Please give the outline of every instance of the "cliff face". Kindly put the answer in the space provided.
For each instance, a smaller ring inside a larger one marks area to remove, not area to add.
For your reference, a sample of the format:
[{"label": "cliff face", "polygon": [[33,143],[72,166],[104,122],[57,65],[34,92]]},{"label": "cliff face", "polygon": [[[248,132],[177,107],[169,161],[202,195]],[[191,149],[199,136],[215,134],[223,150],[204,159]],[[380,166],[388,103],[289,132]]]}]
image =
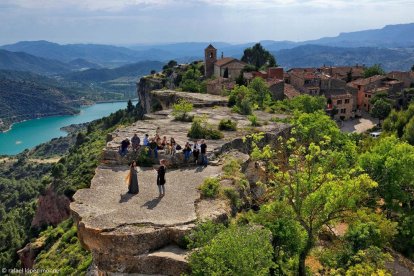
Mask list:
[{"label": "cliff face", "polygon": [[139,101],[142,111],[141,117],[142,116],[151,112],[154,101],[150,92],[154,90],[162,89],[163,87],[163,81],[160,79],[151,78],[147,77],[144,77],[140,79],[140,80],[137,84],[137,92]]},{"label": "cliff face", "polygon": [[71,201],[65,196],[56,194],[52,187],[51,187],[46,190],[45,195],[41,195],[38,200],[38,206],[34,217],[32,223],[32,227],[40,227],[43,225],[56,225],[66,219],[70,217],[70,210],[69,206]]}]

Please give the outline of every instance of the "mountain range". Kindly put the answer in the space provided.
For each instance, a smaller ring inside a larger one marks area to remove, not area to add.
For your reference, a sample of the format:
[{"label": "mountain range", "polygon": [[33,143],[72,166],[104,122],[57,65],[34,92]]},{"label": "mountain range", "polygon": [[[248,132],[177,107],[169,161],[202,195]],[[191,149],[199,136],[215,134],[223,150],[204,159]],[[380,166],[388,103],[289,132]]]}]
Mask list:
[{"label": "mountain range", "polygon": [[[211,43],[218,49],[219,57],[222,53],[226,56],[240,58],[245,48],[253,46],[255,42],[232,44],[223,42],[193,42],[162,44],[143,44],[119,46],[91,44],[71,44],[63,45],[46,41],[24,41],[13,44],[0,46],[0,69],[17,70],[25,70],[43,74],[66,74],[70,72],[88,69],[98,69],[104,67],[110,69],[128,64],[151,60],[163,62],[174,59],[181,63],[203,59],[204,48]],[[320,66],[324,64],[337,65],[348,65],[357,63],[371,65],[379,63],[387,70],[409,70],[413,62],[414,36],[414,23],[408,24],[388,25],[381,29],[342,33],[335,37],[328,37],[300,42],[264,40],[259,42],[275,55],[279,64],[287,69],[293,67]],[[95,75],[92,79],[108,79],[104,75],[109,72],[105,71],[89,71],[85,74],[72,73],[68,75],[72,78]],[[100,72],[102,76],[98,77],[96,72]],[[131,67],[134,71],[137,68]]]}]

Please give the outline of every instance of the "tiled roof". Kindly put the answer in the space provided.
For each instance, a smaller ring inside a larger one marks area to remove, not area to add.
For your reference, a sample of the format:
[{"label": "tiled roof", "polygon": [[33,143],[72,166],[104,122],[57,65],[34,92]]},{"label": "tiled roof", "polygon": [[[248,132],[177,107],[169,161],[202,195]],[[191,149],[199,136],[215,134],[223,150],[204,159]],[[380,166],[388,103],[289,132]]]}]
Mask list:
[{"label": "tiled roof", "polygon": [[206,47],[206,51],[208,49],[217,49],[213,46],[211,45],[213,44],[210,44]]},{"label": "tiled roof", "polygon": [[238,61],[237,59],[229,57],[224,57],[226,58],[223,58],[219,60],[216,61],[215,64],[216,65],[220,67],[225,65],[233,61]]},{"label": "tiled roof", "polygon": [[352,82],[351,83],[351,84],[358,85],[366,85],[373,82],[383,79],[387,78],[386,77],[381,75],[376,75],[369,78],[359,79]]},{"label": "tiled roof", "polygon": [[284,95],[289,99],[291,99],[300,95],[300,92],[293,87],[293,86],[289,84],[285,84],[284,87]]}]

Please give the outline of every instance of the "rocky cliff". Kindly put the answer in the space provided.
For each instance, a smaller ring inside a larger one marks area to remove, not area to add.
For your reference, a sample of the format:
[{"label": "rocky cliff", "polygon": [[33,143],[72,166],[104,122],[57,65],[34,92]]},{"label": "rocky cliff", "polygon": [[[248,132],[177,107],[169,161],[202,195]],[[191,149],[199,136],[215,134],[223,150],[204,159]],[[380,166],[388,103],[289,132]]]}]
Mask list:
[{"label": "rocky cliff", "polygon": [[[223,199],[210,200],[201,198],[198,188],[207,177],[213,177],[222,175],[223,160],[230,154],[242,160],[253,181],[262,177],[255,175],[255,171],[262,171],[260,164],[248,163],[250,143],[243,140],[243,136],[259,131],[266,133],[264,143],[276,143],[278,135],[285,135],[290,130],[287,125],[271,122],[272,115],[264,112],[256,112],[260,120],[267,123],[259,127],[252,127],[248,117],[233,113],[226,105],[226,98],[203,94],[195,94],[165,90],[155,91],[150,90],[163,84],[152,81],[143,80],[137,85],[143,115],[141,120],[128,127],[119,128],[108,136],[108,141],[103,154],[103,164],[98,167],[89,189],[77,190],[70,207],[78,227],[78,235],[83,247],[92,252],[94,263],[98,272],[102,274],[121,273],[155,274],[160,275],[178,275],[189,272],[187,257],[188,253],[182,246],[183,237],[199,222],[207,219],[220,220],[228,218],[232,213],[230,201]],[[192,123],[175,121],[171,114],[170,105],[180,98],[185,98],[196,105],[194,114],[205,116],[209,124],[217,126],[221,119],[230,119],[238,122],[238,131],[224,131],[224,138],[217,140],[206,140],[210,165],[206,167],[196,166],[193,159],[186,163],[181,151],[172,156],[160,150],[158,159],[151,159],[155,164],[161,157],[168,160],[166,192],[165,197],[159,197],[156,182],[156,172],[150,167],[140,167],[138,174],[140,192],[136,195],[128,194],[125,178],[129,170],[126,163],[137,159],[137,153],[131,151],[126,157],[121,158],[117,151],[122,140],[135,134],[142,137],[146,134],[154,136],[157,128],[161,136],[174,137],[178,145],[184,145],[189,139],[187,135]],[[151,113],[151,108],[156,100],[164,110]],[[253,191],[260,196],[260,189]],[[233,186],[231,182],[222,185]]]}]

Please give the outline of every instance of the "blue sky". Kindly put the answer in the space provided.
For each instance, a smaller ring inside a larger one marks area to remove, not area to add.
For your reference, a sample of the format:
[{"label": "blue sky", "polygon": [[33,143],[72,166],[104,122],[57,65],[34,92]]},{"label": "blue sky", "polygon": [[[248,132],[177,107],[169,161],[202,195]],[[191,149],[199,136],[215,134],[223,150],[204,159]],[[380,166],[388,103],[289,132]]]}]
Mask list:
[{"label": "blue sky", "polygon": [[270,39],[300,41],[328,36],[335,36],[342,32],[379,28],[388,24],[409,23],[414,22],[414,0],[221,0],[53,0],[0,0],[0,44],[12,43],[23,40],[47,40],[60,43],[90,43],[123,44],[204,41],[246,42]]}]

